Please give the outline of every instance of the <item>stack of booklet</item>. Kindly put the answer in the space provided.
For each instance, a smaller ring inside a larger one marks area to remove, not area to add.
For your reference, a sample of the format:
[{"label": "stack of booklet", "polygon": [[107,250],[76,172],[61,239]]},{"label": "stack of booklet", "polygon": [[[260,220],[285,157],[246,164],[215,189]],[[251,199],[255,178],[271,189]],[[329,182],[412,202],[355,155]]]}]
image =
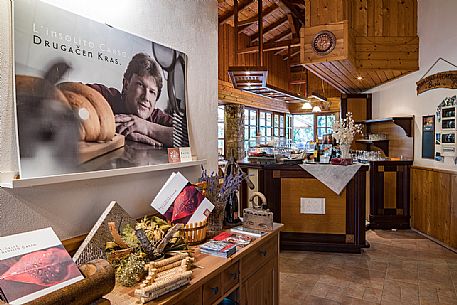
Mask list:
[{"label": "stack of booklet", "polygon": [[242,226],[236,226],[238,227],[230,228],[231,232],[243,234],[249,235],[255,237],[260,237],[266,234],[267,232],[249,228]]},{"label": "stack of booklet", "polygon": [[237,249],[241,248],[247,245],[252,241],[252,237],[242,234],[230,232],[222,232],[211,240],[199,246],[201,253],[227,258],[236,253]]},{"label": "stack of booklet", "polygon": [[183,223],[183,224],[200,222],[205,220],[214,208],[214,205],[193,185],[180,173],[173,173],[163,186],[151,204],[151,206],[164,216],[169,221],[173,223]]}]

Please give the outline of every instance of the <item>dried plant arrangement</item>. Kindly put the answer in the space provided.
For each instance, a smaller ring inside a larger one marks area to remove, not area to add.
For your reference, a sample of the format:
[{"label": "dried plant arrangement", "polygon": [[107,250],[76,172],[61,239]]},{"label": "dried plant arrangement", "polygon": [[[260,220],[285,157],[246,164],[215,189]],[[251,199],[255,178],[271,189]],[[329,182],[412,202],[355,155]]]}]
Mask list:
[{"label": "dried plant arrangement", "polygon": [[197,185],[205,196],[214,204],[214,208],[208,218],[208,228],[207,232],[208,238],[217,235],[222,230],[225,206],[231,194],[237,191],[242,182],[248,177],[241,171],[237,170],[230,174],[223,177],[214,173],[214,172],[209,175],[206,169],[202,168],[202,173]]},{"label": "dried plant arrangement", "polygon": [[113,222],[108,224],[112,237],[113,241],[106,243],[106,255],[108,260],[114,267],[116,271],[116,278],[117,282],[124,286],[130,287],[141,281],[146,275],[145,267],[147,264],[177,251],[187,250],[187,245],[180,231],[182,224],[171,225],[164,220],[156,216],[145,217],[133,228],[129,225],[124,226],[123,230],[120,233]]},{"label": "dried plant arrangement", "polygon": [[143,304],[184,285],[190,282],[192,274],[191,268],[194,261],[187,253],[181,253],[166,259],[155,261],[145,265],[145,270],[148,274],[140,286],[140,288],[135,290],[135,296],[139,298],[141,303]]}]

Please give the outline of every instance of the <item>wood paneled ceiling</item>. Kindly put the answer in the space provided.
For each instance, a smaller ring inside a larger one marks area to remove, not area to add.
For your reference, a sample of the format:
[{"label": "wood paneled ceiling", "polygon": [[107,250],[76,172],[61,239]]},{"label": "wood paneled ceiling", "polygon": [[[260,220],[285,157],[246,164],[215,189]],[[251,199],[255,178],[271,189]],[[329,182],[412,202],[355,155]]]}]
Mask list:
[{"label": "wood paneled ceiling", "polygon": [[[362,92],[414,71],[418,70],[417,6],[417,0],[386,0],[380,1],[360,0],[356,1],[336,0],[263,0],[263,29],[264,51],[283,56],[284,65],[289,65],[292,70],[301,65],[343,93],[357,93]],[[257,0],[238,0],[238,8],[239,32],[248,36],[251,40],[245,45],[239,45],[238,54],[258,53]],[[335,27],[342,31],[337,40],[336,50],[327,56],[316,55],[312,50],[311,40],[319,30]],[[233,0],[218,0],[219,25],[228,24],[233,26]]]},{"label": "wood paneled ceiling", "polygon": [[[290,43],[294,49],[294,57],[298,55],[298,32],[301,26],[304,25],[304,5],[301,1],[287,0],[263,0],[262,12],[263,18],[263,41],[267,50],[276,42],[284,42],[280,49],[275,50],[277,54],[287,55],[287,47]],[[249,36],[251,40],[249,46],[254,47],[258,45],[257,0],[238,0],[238,6],[239,32]],[[226,23],[234,27],[233,15],[234,13],[233,0],[224,0],[219,2],[219,25]],[[240,50],[240,54],[247,52],[256,52],[254,48],[242,50]],[[291,41],[295,39],[294,43]]]}]

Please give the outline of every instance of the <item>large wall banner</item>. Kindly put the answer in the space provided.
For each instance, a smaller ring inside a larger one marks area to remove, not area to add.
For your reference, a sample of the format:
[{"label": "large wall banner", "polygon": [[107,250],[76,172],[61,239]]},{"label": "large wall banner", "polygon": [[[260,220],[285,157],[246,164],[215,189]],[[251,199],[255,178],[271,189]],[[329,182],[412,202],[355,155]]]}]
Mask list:
[{"label": "large wall banner", "polygon": [[79,172],[168,163],[167,147],[189,147],[186,111],[186,54],[148,40],[68,12],[37,0],[14,0],[13,4],[16,101],[21,177],[25,178]]}]

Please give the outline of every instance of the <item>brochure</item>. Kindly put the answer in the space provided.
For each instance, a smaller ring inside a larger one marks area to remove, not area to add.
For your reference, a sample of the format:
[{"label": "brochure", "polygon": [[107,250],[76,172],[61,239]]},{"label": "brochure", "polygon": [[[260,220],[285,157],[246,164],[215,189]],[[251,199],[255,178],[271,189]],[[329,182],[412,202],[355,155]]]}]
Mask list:
[{"label": "brochure", "polygon": [[4,237],[0,237],[0,299],[13,305],[23,304],[54,291],[83,279],[84,278],[78,268],[69,255],[52,229],[53,228],[47,228],[34,231],[12,235]]},{"label": "brochure", "polygon": [[200,248],[200,252],[206,254],[227,258],[236,253],[236,246],[235,244],[223,241],[222,241],[211,240],[199,246]]},{"label": "brochure", "polygon": [[247,245],[252,241],[253,237],[244,234],[229,232],[221,232],[221,233],[213,238],[213,240],[220,241],[222,241],[234,244],[238,247],[243,247]]},{"label": "brochure", "polygon": [[193,185],[179,172],[177,173],[173,173],[161,189],[151,204],[151,206],[164,216],[169,221],[173,223],[183,223],[183,224],[199,222],[205,220],[213,209],[214,205]]},{"label": "brochure", "polygon": [[249,228],[242,226],[236,226],[238,227],[230,228],[231,232],[245,234],[255,237],[260,237],[266,234],[267,232],[262,231]]}]

